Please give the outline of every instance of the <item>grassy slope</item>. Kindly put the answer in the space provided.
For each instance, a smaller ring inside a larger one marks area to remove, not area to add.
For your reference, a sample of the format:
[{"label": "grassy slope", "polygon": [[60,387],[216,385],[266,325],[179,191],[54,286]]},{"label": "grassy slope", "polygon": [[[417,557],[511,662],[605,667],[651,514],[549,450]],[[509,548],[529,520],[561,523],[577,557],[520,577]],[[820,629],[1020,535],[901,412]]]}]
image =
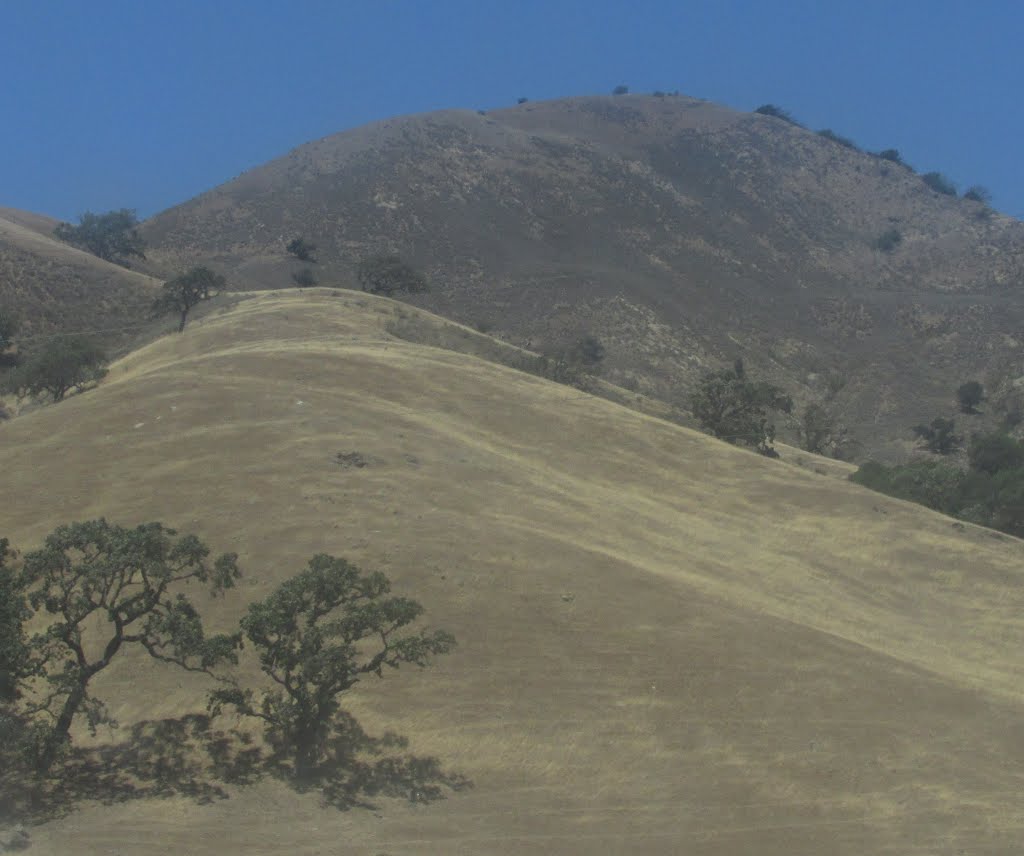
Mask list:
[{"label": "grassy slope", "polygon": [[[428,807],[385,802],[381,811],[336,812],[269,782],[205,807],[174,798],[92,807],[33,831],[34,852],[246,854],[394,854],[659,853],[717,854],[1016,853],[1024,828],[1018,797],[1024,772],[1021,544],[850,485],[726,446],[702,435],[471,357],[397,340],[384,331],[397,305],[349,292],[264,293],[122,359],[100,389],[0,426],[0,470],[16,502],[6,509],[4,534],[27,547],[60,522],[100,515],[124,522],[154,519],[200,533],[216,550],[237,549],[247,574],[238,595],[207,607],[214,625],[235,620],[244,601],[261,595],[320,550],[386,570],[399,590],[423,601],[430,622],[457,633],[460,650],[423,673],[405,672],[359,688],[350,707],[372,731],[393,728],[475,781],[475,788]],[[204,684],[130,659],[97,686],[122,722],[201,709]],[[377,460],[365,469],[340,469],[331,459],[338,452],[359,451]]]}]

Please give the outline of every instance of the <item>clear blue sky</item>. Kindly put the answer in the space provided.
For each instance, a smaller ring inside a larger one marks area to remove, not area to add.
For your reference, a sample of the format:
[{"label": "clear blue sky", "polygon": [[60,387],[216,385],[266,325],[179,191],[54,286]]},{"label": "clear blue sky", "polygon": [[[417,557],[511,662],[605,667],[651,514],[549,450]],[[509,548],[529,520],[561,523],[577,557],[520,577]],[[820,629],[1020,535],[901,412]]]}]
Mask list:
[{"label": "clear blue sky", "polygon": [[391,115],[453,107],[480,109],[567,95],[605,93],[621,82],[635,91],[674,90],[748,110],[766,102],[781,104],[813,129],[829,127],[870,149],[895,147],[920,171],[940,170],[963,188],[978,182],[992,191],[996,208],[1024,218],[1024,109],[1024,4],[1018,0],[843,2],[745,2],[504,0],[291,0],[0,0],[0,204],[71,219],[83,211],[133,207],[145,218],[310,140]]}]

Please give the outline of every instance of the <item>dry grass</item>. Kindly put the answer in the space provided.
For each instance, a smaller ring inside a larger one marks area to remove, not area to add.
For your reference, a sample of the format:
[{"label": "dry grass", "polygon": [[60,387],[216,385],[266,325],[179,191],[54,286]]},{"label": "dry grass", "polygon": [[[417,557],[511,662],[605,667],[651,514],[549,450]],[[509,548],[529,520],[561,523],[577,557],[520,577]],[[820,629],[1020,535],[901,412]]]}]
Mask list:
[{"label": "dry grass", "polygon": [[[336,811],[269,780],[202,807],[179,796],[92,806],[32,830],[34,852],[90,854],[502,854],[603,852],[629,854],[1017,854],[1024,834],[1019,796],[1024,765],[1024,600],[1019,543],[789,464],[769,461],[677,426],[473,357],[396,339],[385,331],[397,308],[386,299],[322,290],[262,293],[117,362],[101,388],[0,425],[0,465],[8,497],[3,533],[28,548],[59,523],[101,515],[125,523],[154,519],[199,534],[216,550],[238,550],[247,576],[235,595],[205,607],[211,624],[226,627],[244,607],[323,550],[387,572],[399,590],[423,601],[429,622],[456,633],[460,649],[425,672],[404,672],[358,688],[349,707],[372,733],[392,728],[476,786],[428,806],[385,799],[378,810]],[[189,677],[128,658],[96,687],[122,723],[201,710],[205,686]],[[372,462],[364,468],[340,468],[334,456],[358,450]]]}]

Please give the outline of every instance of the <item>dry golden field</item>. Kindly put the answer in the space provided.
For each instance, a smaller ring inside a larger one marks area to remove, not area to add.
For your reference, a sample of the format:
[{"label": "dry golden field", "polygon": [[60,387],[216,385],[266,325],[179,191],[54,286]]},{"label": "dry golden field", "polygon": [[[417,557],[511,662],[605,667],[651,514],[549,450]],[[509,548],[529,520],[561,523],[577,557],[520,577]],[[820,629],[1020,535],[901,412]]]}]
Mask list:
[{"label": "dry golden field", "polygon": [[[184,795],[90,805],[31,830],[32,853],[92,856],[271,854],[683,854],[724,856],[1020,854],[1024,837],[1024,544],[785,462],[770,461],[675,425],[471,356],[400,340],[385,330],[397,313],[433,317],[382,299],[347,291],[261,292],[121,359],[99,388],[0,425],[0,466],[8,499],[1,533],[26,550],[60,523],[101,516],[126,525],[154,519],[201,536],[215,551],[236,550],[246,577],[224,600],[202,601],[209,625],[227,630],[247,604],[302,567],[312,554],[327,551],[389,574],[397,590],[423,602],[428,624],[453,631],[460,647],[424,671],[404,670],[356,687],[347,706],[371,733],[394,730],[474,785],[428,805],[390,798],[342,812],[270,778],[202,806]],[[203,710],[206,680],[130,657],[101,675],[96,687],[122,724]],[[361,452],[368,466],[343,468],[337,454]]]}]

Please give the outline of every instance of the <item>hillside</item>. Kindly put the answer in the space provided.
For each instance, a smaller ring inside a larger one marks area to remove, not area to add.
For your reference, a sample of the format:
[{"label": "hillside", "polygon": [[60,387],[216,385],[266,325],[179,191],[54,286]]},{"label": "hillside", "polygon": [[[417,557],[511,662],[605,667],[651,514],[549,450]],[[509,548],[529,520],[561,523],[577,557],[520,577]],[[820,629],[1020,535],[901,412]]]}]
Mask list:
[{"label": "hillside", "polygon": [[159,281],[147,275],[111,264],[54,239],[51,232],[58,222],[44,216],[0,207],[0,305],[12,309],[22,321],[21,338],[27,340],[56,333],[76,331],[93,331],[108,344],[118,348],[130,343],[149,318],[150,309]]},{"label": "hillside", "polygon": [[[1024,829],[1018,797],[1024,768],[1024,592],[1019,541],[714,441],[708,437],[474,357],[398,339],[387,331],[404,314],[424,325],[443,323],[388,301],[345,291],[263,292],[127,356],[98,389],[0,425],[0,470],[16,502],[6,510],[4,535],[27,548],[60,523],[99,515],[127,524],[152,519],[198,534],[216,550],[238,550],[245,577],[240,590],[203,606],[210,624],[223,630],[255,599],[323,550],[387,572],[398,591],[423,601],[429,623],[455,633],[459,650],[423,672],[406,671],[358,686],[348,707],[373,734],[392,729],[474,785],[433,804],[378,799],[376,809],[334,810],[269,779],[202,806],[180,795],[93,805],[32,830],[33,853],[140,856],[151,853],[350,854],[698,854],[702,856],[1017,853]],[[122,724],[202,709],[206,683],[131,658],[103,675],[96,688]],[[345,468],[337,455],[364,455],[367,466]]]},{"label": "hillside", "polygon": [[[910,425],[952,412],[954,389],[968,378],[1004,386],[1024,372],[1020,356],[1024,311],[1018,290],[1024,279],[1024,225],[973,202],[936,194],[906,167],[850,149],[772,117],[739,113],[694,98],[637,96],[570,98],[486,112],[449,111],[392,119],[309,143],[149,221],[144,228],[155,264],[169,271],[198,260],[220,268],[237,287],[283,287],[303,264],[286,256],[284,245],[298,234],[319,245],[315,273],[321,283],[352,285],[357,261],[374,253],[397,252],[426,271],[435,288],[416,303],[521,344],[547,349],[591,331],[607,345],[611,381],[679,402],[703,370],[742,355],[750,369],[783,385],[802,403],[825,398],[830,374],[846,379],[835,405],[867,450],[890,457],[907,449]],[[903,239],[888,252],[874,246],[891,229]]]}]

